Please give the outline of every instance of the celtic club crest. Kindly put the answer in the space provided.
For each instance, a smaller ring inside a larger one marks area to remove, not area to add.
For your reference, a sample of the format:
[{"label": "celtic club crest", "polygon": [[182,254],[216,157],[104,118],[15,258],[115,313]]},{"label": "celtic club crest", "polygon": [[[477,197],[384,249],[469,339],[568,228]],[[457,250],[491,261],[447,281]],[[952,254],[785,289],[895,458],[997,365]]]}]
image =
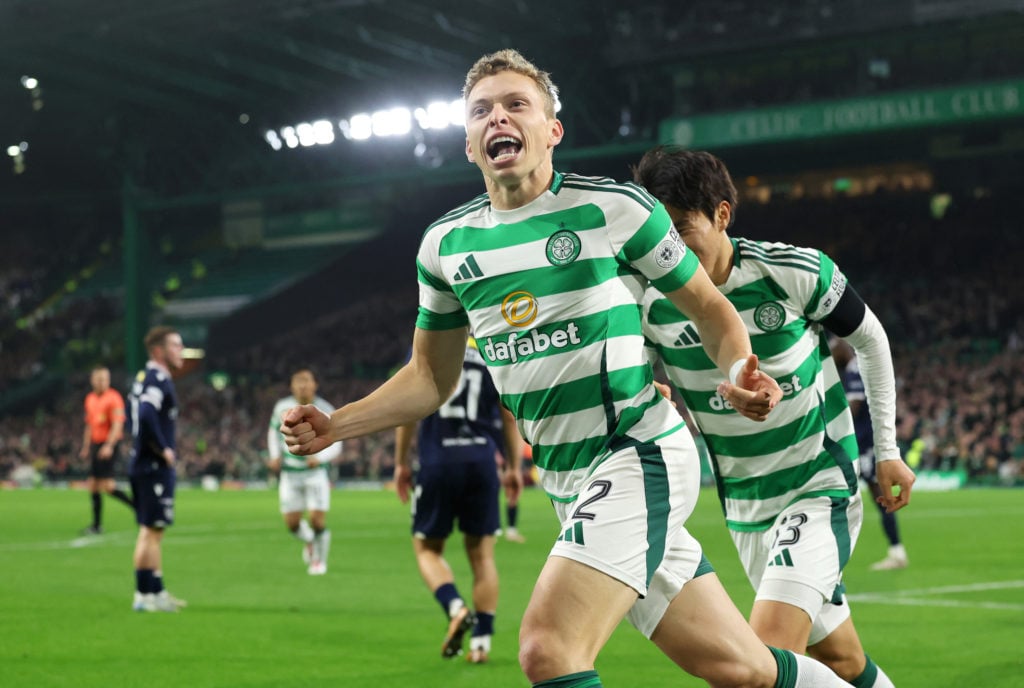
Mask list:
[{"label": "celtic club crest", "polygon": [[578,257],[581,251],[581,242],[578,236],[574,232],[567,230],[560,230],[552,235],[549,239],[546,246],[546,256],[549,262],[553,265],[564,265],[572,262]]},{"label": "celtic club crest", "polygon": [[753,318],[756,325],[765,332],[772,332],[781,328],[785,322],[785,312],[783,308],[779,303],[772,301],[761,303],[754,311]]}]

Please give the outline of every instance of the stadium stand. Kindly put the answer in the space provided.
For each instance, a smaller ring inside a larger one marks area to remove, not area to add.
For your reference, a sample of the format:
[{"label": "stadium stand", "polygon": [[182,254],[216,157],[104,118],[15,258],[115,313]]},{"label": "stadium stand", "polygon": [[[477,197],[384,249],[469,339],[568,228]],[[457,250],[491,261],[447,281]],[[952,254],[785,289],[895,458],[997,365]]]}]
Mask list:
[{"label": "stadium stand", "polygon": [[[1024,292],[1018,286],[1024,243],[1015,228],[1024,207],[1015,197],[958,198],[940,219],[932,214],[927,193],[880,192],[869,196],[740,203],[736,234],[816,246],[834,256],[878,314],[890,333],[899,383],[899,440],[919,469],[964,470],[975,484],[1013,484],[1024,480]],[[206,475],[237,481],[263,478],[264,435],[270,407],[285,391],[279,383],[298,361],[318,369],[324,395],[339,402],[362,395],[379,383],[407,352],[416,305],[415,287],[409,279],[395,279],[394,286],[350,301],[303,324],[301,337],[287,328],[273,328],[273,333],[249,330],[250,345],[219,354],[212,352],[205,371],[221,373],[227,381],[219,390],[196,373],[181,381],[183,477],[193,479]],[[71,374],[72,384],[46,404],[9,411],[0,423],[0,476],[9,478],[20,465],[30,464],[50,481],[80,478],[87,467],[76,457],[79,428],[78,392],[85,383],[86,364]],[[338,476],[349,479],[378,478],[390,474],[391,434],[349,442]],[[98,296],[72,310],[83,319],[62,326],[103,340],[102,330],[86,324],[110,316],[108,299]],[[330,267],[326,279],[344,280],[340,275],[358,270],[363,254],[359,250]],[[8,285],[21,278],[19,270],[5,270],[0,278]],[[124,388],[128,372],[115,369],[115,385]],[[16,353],[33,344],[4,341]]]},{"label": "stadium stand", "polygon": [[[465,164],[462,137],[420,132],[415,142],[337,140],[331,147],[272,151],[263,132],[324,110],[326,91],[372,107],[380,96],[435,97],[434,73],[458,80],[500,24],[528,56],[555,69],[570,133],[555,158],[558,168],[622,178],[668,123],[682,131],[704,115],[757,128],[759,112],[806,116],[845,99],[872,117],[883,108],[916,107],[943,92],[954,108],[935,121],[809,138],[764,138],[745,143],[731,130],[713,151],[729,163],[741,187],[737,234],[820,247],[837,259],[890,332],[899,380],[900,442],[918,469],[963,470],[975,483],[1024,483],[1024,290],[1020,286],[1024,132],[1018,122],[1024,95],[1024,17],[1017,3],[1001,0],[833,3],[638,2],[618,7],[575,0],[550,6],[551,20],[540,27],[523,4],[463,3],[456,20],[439,8],[437,18],[411,3],[319,3],[297,0],[260,16],[241,5],[223,10],[231,19],[190,32],[187,8],[96,24],[102,9],[84,3],[66,33],[54,33],[44,18],[12,5],[4,25],[18,29],[2,47],[4,62],[31,60],[62,76],[35,89],[0,87],[0,112],[20,113],[2,134],[30,137],[31,147],[12,156],[15,183],[0,190],[4,245],[0,255],[0,479],[34,475],[61,482],[83,476],[86,468],[77,458],[81,391],[92,363],[110,364],[116,388],[128,385],[129,327],[168,319],[206,351],[206,361],[181,381],[183,478],[261,479],[266,416],[294,364],[315,366],[324,396],[338,403],[366,392],[406,355],[416,310],[413,257],[419,234],[437,216],[481,191],[475,171]],[[387,476],[390,435],[348,442],[339,475],[354,478]],[[379,38],[373,47],[347,41],[354,62],[308,40],[330,25],[340,32],[357,24]],[[278,23],[265,41],[307,51],[303,62],[269,49],[266,64],[253,60],[246,25]],[[108,68],[81,79],[53,43],[106,59]],[[259,132],[243,122],[237,108],[241,93],[264,108]],[[165,22],[179,39],[172,52],[163,42],[133,40]],[[391,24],[404,11],[417,36],[395,44]],[[181,79],[181,54],[187,54],[204,77]],[[134,293],[126,293],[127,264],[143,273]],[[121,69],[142,50],[147,68]]]}]

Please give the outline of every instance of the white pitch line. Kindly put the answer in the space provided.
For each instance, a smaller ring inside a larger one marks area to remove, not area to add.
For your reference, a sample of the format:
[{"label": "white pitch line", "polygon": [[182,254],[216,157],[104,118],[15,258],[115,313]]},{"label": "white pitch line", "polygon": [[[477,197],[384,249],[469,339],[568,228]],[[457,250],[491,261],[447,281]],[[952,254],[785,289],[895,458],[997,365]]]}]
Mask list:
[{"label": "white pitch line", "polygon": [[[1009,581],[998,581],[936,587],[905,590],[894,591],[886,594],[893,594],[905,596],[918,595],[927,595],[966,592],[971,592],[1006,589],[1024,588],[1024,580],[1011,580]],[[865,593],[870,595],[875,593]]]},{"label": "white pitch line", "polygon": [[913,507],[900,511],[900,517],[928,520],[947,518],[957,518],[981,516],[990,517],[996,515],[1017,515],[1024,514],[1024,505],[1008,505],[995,508],[958,508],[945,509],[929,508],[917,509]]},{"label": "white pitch line", "polygon": [[[181,527],[173,527],[169,530],[170,538],[168,545],[172,546],[182,544],[188,545],[213,542],[263,541],[269,538],[286,537],[287,533],[283,528],[270,528],[265,524],[244,523],[246,524],[204,525]],[[0,543],[0,552],[14,552],[77,549],[88,547],[99,547],[124,546],[134,541],[137,535],[135,531],[119,531],[104,534],[78,537],[71,540],[64,540],[33,542]],[[351,540],[378,539],[392,535],[395,531],[378,529],[347,532],[334,531],[335,543]]]},{"label": "white pitch line", "polygon": [[931,596],[955,593],[965,593],[1024,588],[1024,580],[981,582],[972,584],[944,586],[907,590],[893,591],[882,593],[863,593],[849,594],[848,598],[851,602],[909,606],[923,606],[1024,611],[1024,604],[978,601],[968,601],[941,599],[933,597],[916,597],[922,595]]},{"label": "white pitch line", "polygon": [[901,606],[913,606],[959,608],[1024,611],[1024,604],[988,602],[971,602],[930,598],[921,599],[917,598],[896,596],[868,595],[848,595],[846,599],[859,604],[872,603]]}]

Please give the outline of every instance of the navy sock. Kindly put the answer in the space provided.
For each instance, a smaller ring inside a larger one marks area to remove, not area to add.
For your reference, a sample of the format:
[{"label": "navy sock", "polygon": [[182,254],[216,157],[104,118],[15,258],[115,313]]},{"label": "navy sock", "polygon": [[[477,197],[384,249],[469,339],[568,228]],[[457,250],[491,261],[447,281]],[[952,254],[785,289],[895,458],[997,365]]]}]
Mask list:
[{"label": "navy sock", "polygon": [[100,493],[91,493],[91,500],[93,519],[92,526],[98,529],[101,525],[102,515],[102,501]]},{"label": "navy sock", "polygon": [[123,491],[116,488],[108,494],[124,503],[134,511],[134,503],[132,499],[128,494]]},{"label": "navy sock", "polygon": [[446,618],[449,618],[449,610],[451,604],[455,599],[462,599],[453,583],[445,583],[439,587],[434,591],[434,595],[442,608]]},{"label": "navy sock", "polygon": [[518,506],[516,505],[514,506],[510,505],[506,507],[507,520],[507,524],[509,528],[517,528],[518,512]]},{"label": "navy sock", "polygon": [[136,583],[136,588],[137,592],[145,594],[157,591],[153,589],[154,583],[154,571],[149,569],[135,569]]},{"label": "navy sock", "polygon": [[495,616],[493,613],[481,612],[477,611],[476,616],[477,621],[472,633],[473,637],[482,636],[493,635],[494,631],[494,620]]},{"label": "navy sock", "polygon": [[891,546],[894,546],[900,544],[900,540],[897,522],[895,513],[885,513],[883,509],[882,518],[882,525]]}]

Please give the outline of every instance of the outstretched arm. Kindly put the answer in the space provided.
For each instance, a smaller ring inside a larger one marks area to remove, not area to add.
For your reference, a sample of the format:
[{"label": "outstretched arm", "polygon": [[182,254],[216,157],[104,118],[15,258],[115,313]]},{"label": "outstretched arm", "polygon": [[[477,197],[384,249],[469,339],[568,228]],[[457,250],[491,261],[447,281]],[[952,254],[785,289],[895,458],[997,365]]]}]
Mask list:
[{"label": "outstretched arm", "polygon": [[728,377],[728,381],[721,384],[718,390],[739,413],[754,420],[763,421],[782,397],[781,389],[774,379],[759,370],[757,358],[752,352],[748,333],[734,306],[717,290],[702,268],[699,268],[684,286],[666,294],[673,304],[696,325],[707,354]]},{"label": "outstretched arm", "polygon": [[337,441],[369,434],[419,420],[435,410],[449,398],[456,386],[462,369],[467,333],[465,328],[433,331],[417,328],[414,336],[411,360],[394,375],[367,397],[345,405],[328,416],[312,404],[291,408],[284,414],[281,429],[290,452],[299,455],[315,454]]}]

